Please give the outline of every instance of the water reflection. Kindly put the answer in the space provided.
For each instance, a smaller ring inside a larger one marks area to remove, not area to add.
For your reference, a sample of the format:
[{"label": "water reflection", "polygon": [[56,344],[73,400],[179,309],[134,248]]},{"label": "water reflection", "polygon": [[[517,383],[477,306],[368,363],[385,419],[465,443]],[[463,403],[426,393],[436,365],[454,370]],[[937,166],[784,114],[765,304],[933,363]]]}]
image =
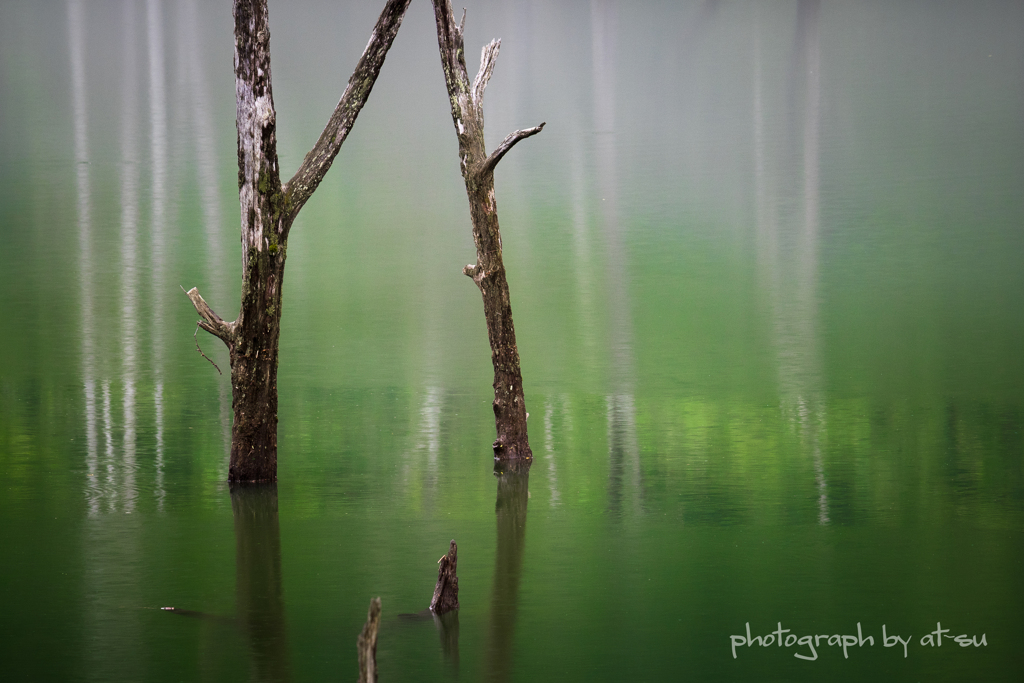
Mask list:
[{"label": "water reflection", "polygon": [[147,0],[147,25],[149,65],[149,75],[151,182],[151,231],[152,333],[152,363],[155,387],[154,391],[156,454],[156,484],[158,504],[162,508],[164,500],[163,491],[164,459],[163,373],[164,341],[166,334],[164,297],[166,281],[164,264],[168,254],[166,241],[167,207],[167,126],[162,4],[159,0]]},{"label": "water reflection", "polygon": [[70,65],[72,89],[72,110],[74,122],[74,140],[77,200],[76,204],[79,247],[79,289],[81,312],[82,373],[84,386],[87,454],[86,459],[87,474],[86,495],[90,511],[96,513],[99,504],[98,465],[98,449],[94,360],[94,323],[92,237],[89,165],[88,116],[85,76],[85,44],[83,11],[80,0],[67,0]]},{"label": "water reflection", "polygon": [[[95,219],[90,156],[90,85],[86,65],[87,15],[80,0],[68,0],[67,9],[75,161],[77,185],[78,279],[80,302],[81,370],[85,401],[86,467],[85,498],[91,515],[102,510],[132,512],[137,508],[140,488],[140,433],[152,435],[144,467],[153,477],[144,486],[151,489],[158,510],[165,509],[165,402],[166,270],[170,217],[169,146],[163,5],[159,0],[147,0],[144,14],[139,0],[124,0],[119,8],[119,80],[118,151],[119,215],[116,223]],[[178,38],[183,91],[182,100],[197,164],[209,272],[220,273],[222,253],[213,119],[198,44],[198,5],[194,0],[181,8]],[[230,437],[230,402],[224,382],[219,397],[225,451]],[[148,99],[149,159],[146,169],[142,143],[143,99]],[[107,262],[98,257],[103,242],[116,241],[118,258]],[[224,291],[223,277],[211,275],[211,292]],[[97,295],[112,283],[114,296],[105,301]],[[152,424],[140,424],[142,410],[152,419]],[[100,331],[109,331],[107,343],[101,343]],[[106,225],[118,226],[116,234],[103,230]],[[150,272],[148,297],[143,272]],[[148,229],[148,258],[143,252]],[[147,193],[149,216],[143,218]],[[148,82],[148,98],[140,90]],[[141,35],[147,46],[138,44]]]},{"label": "water reflection", "polygon": [[492,593],[486,662],[488,681],[511,681],[513,664],[512,657],[516,619],[518,608],[518,593],[524,553],[527,510],[529,495],[528,481],[531,461],[495,463],[494,473],[498,480],[496,506],[497,545]]},{"label": "water reflection", "polygon": [[439,387],[427,387],[420,408],[418,426],[413,436],[414,443],[406,455],[403,470],[403,478],[410,494],[423,496],[423,509],[432,509],[438,486],[438,458],[441,451],[441,417],[444,409],[445,399],[444,391]]},{"label": "water reflection", "polygon": [[610,0],[591,0],[592,64],[594,97],[593,112],[597,180],[601,209],[600,216],[607,248],[607,269],[606,278],[609,310],[610,378],[612,393],[607,397],[609,461],[608,505],[610,511],[618,514],[640,512],[642,496],[641,472],[635,426],[635,408],[633,398],[635,371],[632,340],[632,325],[627,273],[628,262],[618,204],[619,191],[615,110],[618,16],[617,3]]},{"label": "water reflection", "polygon": [[594,324],[595,318],[592,245],[593,239],[589,226],[587,207],[583,145],[581,134],[582,125],[576,121],[572,127],[570,185],[570,193],[573,233],[573,252],[575,269],[576,311],[580,331],[581,359],[584,364],[584,374],[591,377],[595,369],[593,360],[597,355],[597,331]]},{"label": "water reflection", "polygon": [[824,471],[822,447],[826,417],[823,399],[818,324],[818,240],[820,228],[820,127],[821,111],[820,0],[800,0],[797,6],[796,29],[788,78],[789,131],[781,162],[771,168],[765,125],[765,99],[760,24],[755,32],[754,91],[755,194],[759,276],[770,300],[782,412],[799,435],[804,452],[811,455],[817,493],[818,523],[829,523],[828,487]]},{"label": "water reflection", "polygon": [[140,284],[138,256],[139,196],[138,122],[138,87],[136,35],[136,4],[134,0],[125,0],[123,14],[124,19],[122,65],[121,158],[120,168],[121,178],[121,321],[123,345],[122,374],[124,387],[122,406],[124,422],[123,444],[126,500],[125,508],[129,513],[134,509],[136,494],[134,482],[136,453],[135,386],[139,339],[138,320],[138,292]]},{"label": "water reflection", "polygon": [[236,543],[236,599],[238,623],[249,642],[251,662],[251,681],[290,681],[290,670],[285,623],[281,567],[281,549],[278,513],[278,496],[276,484],[232,484],[230,491]]},{"label": "water reflection", "polygon": [[[221,234],[221,207],[218,189],[218,162],[208,81],[202,61],[202,54],[199,42],[199,21],[197,0],[188,0],[180,5],[178,45],[182,108],[181,113],[189,115],[185,125],[193,142],[202,215],[206,257],[205,282],[198,283],[200,290],[209,293],[206,298],[214,310],[222,310],[229,299],[224,275],[226,261]],[[231,417],[227,378],[218,382],[218,395],[223,446],[225,454],[230,450]]]},{"label": "water reflection", "polygon": [[[548,477],[550,492],[550,507],[557,507],[561,501],[561,496],[558,486],[557,469],[555,459],[555,454],[553,428],[553,422],[554,406],[549,398],[545,403],[544,426],[544,441],[545,455],[548,465]],[[568,413],[565,409],[565,403],[567,403],[567,397],[563,396],[563,412]]]},{"label": "water reflection", "polygon": [[82,560],[81,572],[83,607],[80,612],[68,611],[63,615],[64,620],[79,613],[86,645],[78,651],[84,661],[79,666],[81,671],[87,671],[96,680],[146,680],[147,667],[144,648],[140,647],[145,619],[139,606],[144,605],[146,557],[143,541],[146,537],[143,517],[137,516],[98,516],[85,520],[82,530]]},{"label": "water reflection", "polygon": [[430,612],[439,636],[444,660],[452,666],[454,677],[458,678],[460,666],[459,641],[459,610],[454,610],[441,615]]}]

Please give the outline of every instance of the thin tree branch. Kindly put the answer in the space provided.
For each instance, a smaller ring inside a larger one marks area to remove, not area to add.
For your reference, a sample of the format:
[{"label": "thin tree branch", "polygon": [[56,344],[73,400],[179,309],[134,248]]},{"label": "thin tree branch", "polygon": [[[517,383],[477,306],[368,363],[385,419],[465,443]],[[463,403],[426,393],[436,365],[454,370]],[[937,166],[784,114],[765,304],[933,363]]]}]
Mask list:
[{"label": "thin tree branch", "polygon": [[200,326],[197,321],[197,326],[194,333],[194,340],[196,344],[197,352],[199,352],[201,356],[210,362],[217,371],[221,376],[223,374],[218,365],[211,359],[205,355],[202,351],[198,342],[197,335],[198,330]]},{"label": "thin tree branch", "polygon": [[197,322],[198,326],[222,340],[227,346],[235,341],[236,324],[226,322],[209,307],[195,287],[186,292],[196,310],[203,319]]},{"label": "thin tree branch", "polygon": [[540,125],[532,128],[515,131],[507,136],[492,152],[477,170],[478,176],[482,176],[492,172],[494,168],[501,159],[515,144],[524,139],[532,136],[540,132],[547,123],[543,122]]},{"label": "thin tree branch", "polygon": [[388,0],[376,24],[366,47],[349,80],[348,85],[316,144],[305,157],[297,172],[283,188],[289,201],[291,215],[296,215],[318,186],[332,164],[363,106],[367,100],[411,0]]}]

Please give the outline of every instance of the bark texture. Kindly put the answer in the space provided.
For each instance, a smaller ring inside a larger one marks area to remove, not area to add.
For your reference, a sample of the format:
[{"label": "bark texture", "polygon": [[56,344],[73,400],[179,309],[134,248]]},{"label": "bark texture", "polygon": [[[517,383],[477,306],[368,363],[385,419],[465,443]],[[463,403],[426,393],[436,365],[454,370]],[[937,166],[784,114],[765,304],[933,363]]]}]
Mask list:
[{"label": "bark texture", "polygon": [[457,545],[454,539],[450,543],[448,553],[438,560],[438,577],[430,607],[431,612],[438,615],[443,615],[449,612],[459,609],[458,594],[457,561]]},{"label": "bark texture", "polygon": [[492,73],[501,42],[496,39],[482,48],[480,68],[474,80],[470,82],[465,64],[462,22],[456,24],[449,0],[433,0],[441,60],[459,144],[459,154],[469,202],[478,262],[466,266],[463,272],[475,282],[482,294],[494,370],[494,409],[497,437],[492,446],[497,459],[532,458],[527,432],[525,401],[508,288],[502,257],[502,247],[495,201],[493,171],[498,162],[516,143],[541,131],[543,125],[510,133],[489,156],[484,143],[483,94]]},{"label": "bark texture", "polygon": [[282,185],[276,149],[276,116],[272,93],[267,0],[234,0],[235,43],[236,121],[238,148],[238,176],[243,264],[241,303],[238,319],[228,324],[213,311],[194,288],[187,293],[201,317],[200,327],[223,340],[229,349],[234,413],[228,481],[277,481],[277,377],[283,278],[288,236],[296,216],[325,175],[369,95],[411,0],[388,0],[345,91],[319,139],[291,180]]},{"label": "bark texture", "polygon": [[357,640],[357,646],[359,670],[359,683],[376,683],[378,679],[376,660],[376,647],[381,615],[381,601],[379,597],[371,599],[367,620]]}]

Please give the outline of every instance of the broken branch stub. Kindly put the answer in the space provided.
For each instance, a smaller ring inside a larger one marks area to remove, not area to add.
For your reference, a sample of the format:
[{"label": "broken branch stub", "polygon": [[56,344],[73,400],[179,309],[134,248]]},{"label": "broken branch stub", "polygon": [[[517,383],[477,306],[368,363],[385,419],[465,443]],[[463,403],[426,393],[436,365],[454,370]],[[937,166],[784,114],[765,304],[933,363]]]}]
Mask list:
[{"label": "broken branch stub", "polygon": [[457,546],[454,538],[450,543],[449,552],[438,561],[438,577],[430,607],[431,611],[438,615],[442,615],[448,612],[459,609],[458,595],[457,560]]},{"label": "broken branch stub", "polygon": [[234,340],[235,330],[235,322],[228,323],[212,310],[199,293],[197,288],[194,287],[186,292],[195,309],[202,319],[197,324],[203,329],[224,341],[226,345],[230,346]]}]

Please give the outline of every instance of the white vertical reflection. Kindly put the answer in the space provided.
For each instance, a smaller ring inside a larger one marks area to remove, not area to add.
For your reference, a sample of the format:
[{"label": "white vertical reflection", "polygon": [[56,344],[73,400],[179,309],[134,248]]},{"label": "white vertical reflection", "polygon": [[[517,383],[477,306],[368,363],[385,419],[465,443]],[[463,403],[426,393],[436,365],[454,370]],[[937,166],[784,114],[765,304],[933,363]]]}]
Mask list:
[{"label": "white vertical reflection", "polygon": [[216,145],[206,72],[202,64],[198,37],[199,27],[197,0],[187,0],[182,7],[183,13],[180,25],[180,46],[183,65],[183,80],[192,135],[195,146],[199,189],[203,214],[203,226],[206,239],[207,265],[207,276],[211,281],[211,291],[223,294],[223,278],[218,277],[224,266],[223,244],[220,238],[221,208],[219,200],[217,170]]},{"label": "white vertical reflection", "polygon": [[601,215],[607,248],[607,278],[611,356],[611,392],[608,396],[609,483],[608,504],[612,512],[639,512],[642,494],[639,448],[636,439],[633,393],[634,371],[630,305],[628,289],[626,253],[617,203],[618,199],[615,104],[617,55],[616,36],[618,25],[617,3],[612,0],[591,0],[591,15],[595,143],[596,165]]},{"label": "white vertical reflection", "polygon": [[[573,238],[573,252],[575,263],[578,320],[580,325],[582,352],[580,356],[586,362],[595,357],[597,349],[595,329],[592,242],[587,216],[585,175],[583,143],[579,133],[581,126],[578,124],[573,126],[570,186],[570,197],[572,212]],[[585,375],[589,376],[593,374],[592,367],[584,367]]]},{"label": "white vertical reflection", "polygon": [[163,512],[165,499],[163,455],[164,451],[163,434],[163,383],[158,381],[155,386],[154,395],[155,429],[156,452],[155,467],[154,490],[159,510]]},{"label": "white vertical reflection", "polygon": [[[818,520],[821,525],[829,523],[829,504],[822,450],[826,417],[821,395],[822,389],[818,335],[818,237],[820,229],[820,63],[819,20],[820,0],[800,0],[797,7],[797,26],[790,74],[789,115],[791,119],[788,151],[784,154],[782,181],[795,188],[796,201],[786,205],[780,204],[769,167],[765,128],[763,73],[760,32],[755,33],[754,90],[755,200],[760,277],[769,295],[776,349],[782,410],[799,434],[804,451],[811,454],[818,498]],[[762,16],[758,13],[756,25],[760,26]]]},{"label": "white vertical reflection", "polygon": [[136,9],[134,0],[125,0],[123,13],[122,96],[121,133],[121,266],[121,317],[123,348],[123,393],[122,402],[124,423],[123,456],[125,512],[133,512],[135,505],[136,435],[135,394],[138,348],[138,299],[139,277],[138,250],[139,201],[138,126],[138,79],[137,66]]},{"label": "white vertical reflection", "polygon": [[[820,70],[821,66],[820,45],[820,0],[810,0],[806,45],[807,53],[807,72],[803,146],[805,235],[807,272],[804,287],[809,294],[807,298],[808,316],[816,321],[818,265],[818,239],[820,224],[820,143],[821,89]],[[822,431],[826,418],[824,406],[819,399],[817,407],[818,422],[805,432],[810,435],[818,495],[819,523],[823,525],[829,522],[828,496],[821,449]],[[817,336],[815,331],[813,339],[816,351]]]},{"label": "white vertical reflection", "polygon": [[153,358],[156,447],[156,464],[155,493],[161,510],[165,495],[163,487],[164,451],[163,399],[162,370],[163,366],[164,310],[165,269],[163,260],[167,258],[166,232],[167,196],[167,149],[166,92],[162,22],[162,8],[160,0],[147,0],[147,14],[150,94],[151,159],[152,169],[151,264],[153,300],[152,347]]},{"label": "white vertical reflection", "polygon": [[441,390],[436,387],[429,387],[421,411],[421,421],[420,436],[426,448],[428,468],[431,472],[436,471],[438,455],[440,448],[440,438]]},{"label": "white vertical reflection", "polygon": [[97,449],[96,409],[95,382],[92,378],[85,380],[85,394],[86,406],[85,410],[87,437],[87,474],[86,493],[87,507],[90,515],[98,515],[101,496],[99,480]]},{"label": "white vertical reflection", "polygon": [[557,472],[555,460],[555,456],[553,430],[553,419],[554,407],[549,398],[546,402],[544,421],[544,440],[548,469],[550,493],[550,507],[557,507],[560,503],[560,492],[558,489]]},{"label": "white vertical reflection", "polygon": [[425,506],[432,504],[437,489],[438,477],[438,462],[441,449],[441,418],[444,408],[444,390],[439,387],[427,387],[420,407],[419,424],[414,435],[415,442],[407,455],[403,470],[403,477],[412,497],[421,499]]},{"label": "white vertical reflection", "polygon": [[[181,7],[182,15],[179,24],[179,40],[185,98],[196,158],[199,189],[203,214],[203,229],[206,240],[206,277],[211,304],[216,311],[226,299],[225,279],[222,275],[225,263],[223,244],[221,237],[221,209],[218,190],[216,144],[206,71],[202,65],[199,37],[198,4],[196,0],[186,0]],[[226,380],[218,384],[223,444],[225,453],[229,452],[231,427],[230,402]]]},{"label": "white vertical reflection", "polygon": [[96,417],[96,396],[94,358],[94,335],[93,272],[89,162],[88,125],[85,74],[85,57],[83,11],[80,0],[68,0],[67,7],[68,14],[69,48],[72,89],[72,106],[77,192],[76,204],[79,246],[79,292],[81,299],[82,368],[85,404],[87,454],[86,459],[87,478],[86,495],[89,514],[98,513],[99,500],[98,441]]},{"label": "white vertical reflection", "polygon": [[106,467],[106,497],[109,509],[113,511],[116,507],[116,502],[118,490],[117,483],[117,476],[114,447],[113,443],[110,386],[109,380],[104,380],[102,384],[102,416],[103,432],[105,443],[104,460]]}]

